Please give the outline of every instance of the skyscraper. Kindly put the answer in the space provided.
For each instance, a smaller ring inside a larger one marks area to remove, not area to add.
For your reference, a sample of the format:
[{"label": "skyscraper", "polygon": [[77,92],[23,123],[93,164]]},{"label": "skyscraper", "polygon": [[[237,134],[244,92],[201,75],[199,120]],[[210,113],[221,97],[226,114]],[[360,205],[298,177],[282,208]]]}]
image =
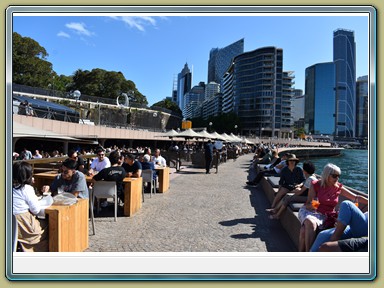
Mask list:
[{"label": "skyscraper", "polygon": [[221,84],[222,79],[224,74],[228,68],[231,64],[232,59],[236,56],[244,52],[244,39],[241,39],[223,48],[215,48],[211,49],[208,64],[208,79],[207,83],[214,82]]},{"label": "skyscraper", "polygon": [[238,115],[241,123],[242,134],[246,135],[253,134],[258,136],[281,137],[290,133],[293,123],[290,110],[293,93],[292,85],[294,76],[292,72],[283,72],[283,50],[275,47],[264,47],[252,51],[240,54],[233,59],[233,64],[226,72],[224,84],[223,107],[227,111],[231,111],[232,107],[234,112]]},{"label": "skyscraper", "polygon": [[189,68],[187,62],[184,67],[180,73],[178,74],[177,87],[177,99],[179,108],[183,111],[185,106],[184,99],[184,95],[188,92],[189,92],[191,88],[192,78],[192,74]]},{"label": "skyscraper", "polygon": [[356,114],[356,46],[354,38],[354,31],[339,29],[333,32],[333,61],[336,66],[336,85],[335,90],[336,92],[335,135],[341,137],[355,137],[355,128],[356,122],[355,118]]},{"label": "skyscraper", "polygon": [[333,134],[335,127],[335,118],[334,120],[335,107],[335,62],[327,62],[325,63],[319,63],[306,68],[305,73],[305,121],[304,128],[306,133],[319,134]]},{"label": "skyscraper", "polygon": [[356,137],[364,138],[368,137],[368,85],[368,76],[358,77],[356,84],[356,92],[357,90],[356,101]]}]

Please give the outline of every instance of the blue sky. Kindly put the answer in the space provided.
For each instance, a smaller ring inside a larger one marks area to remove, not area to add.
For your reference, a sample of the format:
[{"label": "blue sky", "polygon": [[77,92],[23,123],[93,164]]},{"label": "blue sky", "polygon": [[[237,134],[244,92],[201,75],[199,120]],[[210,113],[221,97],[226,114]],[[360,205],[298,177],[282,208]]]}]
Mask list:
[{"label": "blue sky", "polygon": [[53,68],[58,74],[71,75],[78,69],[87,70],[99,68],[111,71],[121,71],[127,79],[132,80],[142,94],[146,96],[150,105],[171,95],[174,79],[187,62],[193,71],[193,85],[207,81],[207,69],[210,49],[215,48],[222,48],[244,37],[245,52],[268,46],[275,46],[283,49],[284,71],[295,71],[295,88],[304,90],[305,69],[313,64],[333,61],[333,31],[339,28],[355,31],[357,77],[368,74],[368,16],[291,16],[287,14],[283,16],[226,16],[199,16],[195,15],[183,16],[120,16],[124,14],[111,14],[103,16],[69,16],[65,14],[51,16],[13,16],[13,30],[25,37],[31,37],[47,50],[49,55],[47,60],[53,64]]}]

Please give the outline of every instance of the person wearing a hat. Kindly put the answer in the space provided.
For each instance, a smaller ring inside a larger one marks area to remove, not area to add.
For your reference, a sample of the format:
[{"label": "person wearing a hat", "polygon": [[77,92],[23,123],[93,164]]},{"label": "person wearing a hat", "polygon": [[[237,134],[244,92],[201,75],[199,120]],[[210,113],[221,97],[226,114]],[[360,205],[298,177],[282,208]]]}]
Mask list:
[{"label": "person wearing a hat", "polygon": [[274,199],[271,206],[271,209],[267,209],[267,211],[272,211],[283,197],[289,192],[299,187],[300,184],[305,181],[303,170],[296,165],[299,163],[299,160],[294,153],[287,160],[288,165],[282,169],[280,176],[279,186],[279,190]]}]

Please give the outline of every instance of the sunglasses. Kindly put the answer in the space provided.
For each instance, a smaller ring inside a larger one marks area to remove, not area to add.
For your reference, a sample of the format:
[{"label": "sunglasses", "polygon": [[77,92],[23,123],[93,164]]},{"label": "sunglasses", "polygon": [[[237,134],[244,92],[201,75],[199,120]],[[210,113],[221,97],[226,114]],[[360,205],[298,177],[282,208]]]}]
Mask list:
[{"label": "sunglasses", "polygon": [[98,156],[104,156],[106,154],[98,154]]},{"label": "sunglasses", "polygon": [[70,174],[68,173],[72,170],[64,170],[63,169],[62,174]]},{"label": "sunglasses", "polygon": [[338,174],[331,174],[332,178],[334,178],[335,179],[340,177],[340,175]]}]

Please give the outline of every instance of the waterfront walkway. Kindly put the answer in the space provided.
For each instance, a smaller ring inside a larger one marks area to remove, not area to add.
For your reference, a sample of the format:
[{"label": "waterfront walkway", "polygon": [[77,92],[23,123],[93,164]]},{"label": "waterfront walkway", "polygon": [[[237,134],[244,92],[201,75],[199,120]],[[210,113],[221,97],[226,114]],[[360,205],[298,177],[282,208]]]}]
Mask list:
[{"label": "waterfront walkway", "polygon": [[145,201],[140,211],[132,217],[123,217],[120,206],[119,217],[114,223],[113,212],[113,206],[104,209],[100,216],[95,218],[96,235],[92,235],[92,225],[90,224],[89,248],[84,252],[284,252],[297,252],[296,248],[283,228],[279,221],[269,220],[265,208],[269,207],[269,203],[263,192],[254,187],[246,186],[248,170],[253,153],[239,157],[236,161],[230,160],[219,167],[219,174],[215,173],[216,169],[211,170],[211,174],[205,174],[205,169],[182,167],[180,172],[172,171],[169,191],[164,194],[158,194],[151,196],[145,193]]}]

